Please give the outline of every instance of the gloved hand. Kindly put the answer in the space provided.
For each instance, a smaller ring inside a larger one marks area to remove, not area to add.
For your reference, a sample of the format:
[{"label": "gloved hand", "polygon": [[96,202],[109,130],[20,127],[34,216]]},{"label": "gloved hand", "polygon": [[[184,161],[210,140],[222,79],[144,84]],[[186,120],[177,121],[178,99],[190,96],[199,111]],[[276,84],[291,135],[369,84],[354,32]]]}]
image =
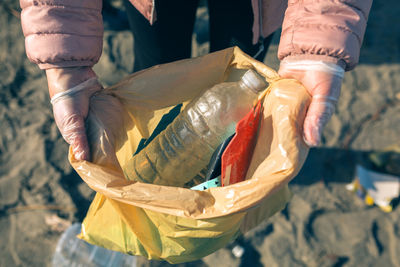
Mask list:
[{"label": "gloved hand", "polygon": [[323,128],[330,119],[333,113],[340,94],[341,85],[344,74],[344,69],[340,66],[336,64],[321,61],[307,60],[292,61],[284,60],[280,64],[279,73],[281,77],[288,78],[292,78],[296,79],[302,83],[312,97],[312,99],[305,118],[303,126],[303,133],[304,141],[310,146],[317,146],[320,141]]},{"label": "gloved hand", "polygon": [[76,159],[81,160],[90,160],[90,153],[86,134],[85,123],[89,108],[89,99],[94,93],[102,89],[101,85],[97,80],[96,73],[89,67],[75,67],[69,68],[50,69],[46,70],[49,90],[55,121],[63,137],[67,143],[71,145],[73,153]]}]

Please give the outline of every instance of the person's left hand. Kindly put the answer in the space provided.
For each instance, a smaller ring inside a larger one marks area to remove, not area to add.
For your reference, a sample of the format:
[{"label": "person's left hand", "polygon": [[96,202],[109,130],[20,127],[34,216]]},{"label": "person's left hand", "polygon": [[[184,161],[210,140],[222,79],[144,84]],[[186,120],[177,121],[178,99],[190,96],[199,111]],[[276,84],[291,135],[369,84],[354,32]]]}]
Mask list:
[{"label": "person's left hand", "polygon": [[303,137],[308,146],[317,146],[320,142],[323,129],[326,124],[330,119],[335,110],[335,107],[339,97],[344,73],[344,69],[338,65],[321,61],[304,60],[298,61],[285,61],[285,60],[280,63],[279,75],[284,78],[294,78],[303,84],[312,97],[312,99],[305,118],[303,126]]}]

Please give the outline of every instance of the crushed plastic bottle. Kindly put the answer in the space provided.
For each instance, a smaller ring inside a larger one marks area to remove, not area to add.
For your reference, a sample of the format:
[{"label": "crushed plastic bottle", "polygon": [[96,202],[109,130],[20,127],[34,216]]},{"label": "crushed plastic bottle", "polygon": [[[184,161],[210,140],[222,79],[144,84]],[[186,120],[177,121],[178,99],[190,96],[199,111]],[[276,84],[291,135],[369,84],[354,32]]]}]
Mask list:
[{"label": "crushed plastic bottle", "polygon": [[104,248],[92,245],[76,237],[76,235],[80,233],[81,226],[79,223],[75,223],[68,228],[62,235],[56,247],[56,250],[53,256],[52,263],[52,267],[120,267],[133,267],[137,266],[136,257],[124,254],[119,252],[108,250]]},{"label": "crushed plastic bottle", "polygon": [[253,70],[248,70],[238,82],[226,82],[218,84],[208,90],[201,96],[190,103],[186,107],[165,130],[158,135],[151,143],[126,163],[123,169],[127,179],[148,183],[172,186],[182,186],[189,181],[207,165],[214,151],[221,143],[235,132],[236,123],[246,115],[252,107],[260,92],[266,88],[266,81]]}]

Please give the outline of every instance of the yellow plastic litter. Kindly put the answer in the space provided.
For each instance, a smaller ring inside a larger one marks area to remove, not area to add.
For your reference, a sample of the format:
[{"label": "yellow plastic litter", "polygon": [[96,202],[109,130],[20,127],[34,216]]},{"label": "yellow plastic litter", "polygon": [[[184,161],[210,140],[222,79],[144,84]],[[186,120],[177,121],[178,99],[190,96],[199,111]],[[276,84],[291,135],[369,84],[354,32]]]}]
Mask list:
[{"label": "yellow plastic litter", "polygon": [[369,206],[375,205],[374,204],[374,200],[371,196],[367,195],[366,194],[364,201],[365,199],[365,204]]},{"label": "yellow plastic litter", "polygon": [[[239,49],[235,47],[197,58],[184,60],[158,66],[133,74],[114,86],[103,90],[91,98],[90,110],[87,121],[88,135],[92,153],[92,162],[77,161],[70,152],[70,163],[87,184],[97,192],[83,223],[80,237],[90,243],[114,250],[134,255],[142,255],[150,259],[163,259],[171,263],[177,263],[196,260],[209,254],[224,246],[240,234],[244,233],[283,208],[291,197],[287,183],[298,173],[309,151],[302,139],[301,128],[310,98],[303,86],[295,80],[281,79],[275,71],[245,54]],[[148,138],[164,114],[180,102],[185,104],[215,84],[225,81],[236,72],[243,69],[254,69],[263,76],[270,85],[269,90],[263,101],[264,108],[257,142],[245,181],[225,187],[212,188],[205,191],[199,191],[183,188],[148,184],[126,180],[121,168],[132,156],[142,138]]]}]

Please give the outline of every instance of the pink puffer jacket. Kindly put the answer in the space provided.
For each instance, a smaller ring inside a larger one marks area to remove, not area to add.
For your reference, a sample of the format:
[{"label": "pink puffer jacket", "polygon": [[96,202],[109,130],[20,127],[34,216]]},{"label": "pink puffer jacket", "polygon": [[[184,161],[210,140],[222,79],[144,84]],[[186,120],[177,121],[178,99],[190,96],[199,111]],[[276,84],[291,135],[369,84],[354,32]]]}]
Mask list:
[{"label": "pink puffer jacket", "polygon": [[[348,70],[353,69],[357,63],[369,12],[373,0],[291,0],[287,1],[273,0],[251,0],[254,14],[253,37],[253,43],[257,42],[260,36],[264,37],[269,35],[282,25],[282,34],[278,54],[279,59],[287,58],[302,59],[316,59],[340,64]],[[103,29],[101,12],[102,0],[20,0],[22,11],[21,18],[28,58],[42,69],[78,66],[92,66],[97,62],[101,54]],[[154,0],[129,0],[152,24],[156,18],[154,6]]]}]

